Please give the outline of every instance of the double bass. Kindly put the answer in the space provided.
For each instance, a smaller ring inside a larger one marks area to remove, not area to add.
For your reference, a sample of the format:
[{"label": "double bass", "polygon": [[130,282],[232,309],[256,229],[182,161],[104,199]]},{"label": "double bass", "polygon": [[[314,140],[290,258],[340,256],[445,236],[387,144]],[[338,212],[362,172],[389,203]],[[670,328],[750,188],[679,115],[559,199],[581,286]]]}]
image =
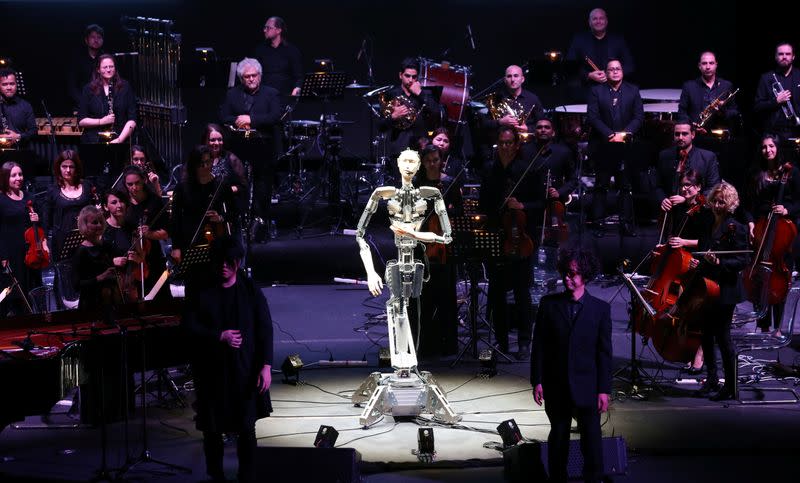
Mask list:
[{"label": "double bass", "polygon": [[[764,308],[770,305],[780,304],[786,300],[791,282],[791,273],[786,264],[786,257],[792,250],[792,246],[797,234],[797,227],[788,217],[779,216],[772,209],[766,217],[762,217],[755,223],[754,232],[754,244],[756,251],[753,261],[743,272],[743,283],[749,300],[759,307]],[[790,177],[793,166],[789,163],[785,163],[777,169],[781,176],[779,189],[774,204],[778,205],[782,204],[786,185]]]}]

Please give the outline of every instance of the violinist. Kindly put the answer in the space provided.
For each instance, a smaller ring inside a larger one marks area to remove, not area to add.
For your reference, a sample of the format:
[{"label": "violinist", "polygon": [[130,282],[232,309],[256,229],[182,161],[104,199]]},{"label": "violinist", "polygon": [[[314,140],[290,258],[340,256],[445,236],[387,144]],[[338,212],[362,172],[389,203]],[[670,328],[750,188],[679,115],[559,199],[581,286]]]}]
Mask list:
[{"label": "violinist", "polygon": [[103,235],[106,225],[102,212],[92,204],[81,209],[78,218],[78,228],[84,239],[73,256],[73,284],[80,293],[79,310],[94,310],[123,302],[117,270],[127,264],[127,257],[124,251],[116,251],[112,245],[103,239]]},{"label": "violinist", "polygon": [[[20,288],[25,295],[33,288],[41,285],[41,272],[26,266],[24,262],[27,250],[24,232],[33,224],[39,221],[38,212],[27,207],[34,201],[33,195],[23,189],[24,178],[21,166],[15,162],[9,161],[4,163],[0,169],[0,272],[0,290],[10,286],[13,281],[11,274],[19,283]],[[26,312],[26,301],[19,295],[19,291],[15,290],[6,299],[0,309],[0,315],[20,315]],[[41,239],[42,250],[49,252],[46,239]]]},{"label": "violinist", "polygon": [[63,244],[68,234],[77,228],[77,220],[79,212],[83,207],[95,203],[93,187],[91,183],[83,178],[83,164],[77,151],[66,149],[60,153],[53,164],[53,174],[56,182],[47,189],[44,206],[44,226],[45,230],[52,233],[52,245],[56,261],[61,260],[63,255],[72,256],[62,252]]},{"label": "violinist", "polygon": [[[699,397],[709,397],[713,401],[729,400],[735,398],[735,351],[732,344],[730,331],[735,305],[745,299],[740,271],[747,265],[749,258],[748,254],[734,254],[716,255],[718,251],[748,250],[747,227],[735,220],[733,214],[739,204],[739,196],[737,190],[730,184],[723,182],[712,188],[707,203],[713,213],[713,221],[710,227],[709,249],[701,260],[693,259],[690,266],[698,268],[701,275],[715,281],[719,286],[721,296],[708,307],[707,322],[703,330],[702,343],[707,373],[707,378],[695,395]],[[725,381],[724,386],[720,387],[717,371],[717,360],[714,346],[715,342],[719,347],[723,366]]]},{"label": "violinist", "polygon": [[141,299],[145,294],[140,294],[141,286],[141,272],[145,249],[150,247],[150,241],[140,241],[137,235],[136,227],[131,227],[126,225],[125,217],[129,203],[127,191],[119,189],[107,192],[103,195],[102,200],[103,209],[106,214],[106,226],[103,236],[103,241],[111,246],[114,253],[126,253],[127,263],[120,272],[121,287],[126,303]]},{"label": "violinist", "polygon": [[[145,271],[149,274],[145,277],[145,291],[151,289],[162,274],[166,266],[166,262],[159,241],[166,240],[169,236],[167,229],[168,217],[165,204],[161,197],[157,196],[146,184],[146,176],[140,169],[134,166],[127,166],[123,172],[122,178],[130,199],[124,216],[125,226],[130,227],[132,231],[140,230],[144,239],[150,241],[150,248],[144,255],[147,266]],[[170,297],[168,290],[160,290],[157,298]]]},{"label": "violinist", "polygon": [[[531,258],[533,247],[530,230],[535,223],[530,217],[529,210],[532,201],[535,197],[534,188],[531,184],[532,177],[524,174],[530,163],[520,155],[520,135],[513,127],[501,126],[496,139],[497,146],[494,158],[485,167],[479,202],[479,210],[487,216],[487,230],[507,228],[504,232],[506,255],[488,264],[489,289],[488,300],[488,314],[494,326],[498,349],[504,353],[509,350],[508,335],[513,316],[508,313],[506,301],[506,291],[513,290],[515,302],[515,311],[513,318],[519,328],[517,359],[526,361],[530,356],[532,316],[531,296],[529,290],[532,275]],[[510,191],[519,182],[515,191]]]},{"label": "violinist", "polygon": [[[671,206],[667,214],[670,227],[666,242],[671,248],[682,248],[692,251],[707,250],[710,239],[710,233],[708,229],[714,219],[710,209],[705,206],[705,199],[702,193],[702,184],[699,173],[690,168],[685,171],[680,179],[678,195],[683,198],[684,202]],[[703,364],[703,350],[701,345],[695,353],[694,358],[686,368],[691,376],[700,374]]]},{"label": "violinist", "polygon": [[[781,138],[774,134],[766,134],[761,138],[760,155],[756,169],[751,178],[751,213],[753,218],[765,223],[770,213],[779,219],[795,221],[800,213],[800,169],[785,162],[780,149]],[[769,332],[771,325],[777,336],[781,336],[780,327],[785,301],[783,296],[783,300],[775,304],[767,304],[766,314],[758,321],[757,326],[764,332]],[[784,271],[786,280],[789,284],[793,265],[793,261],[790,251],[784,254],[783,267],[773,266],[772,271],[777,275],[777,271]],[[755,237],[755,222],[751,221],[749,225],[750,236],[754,241],[755,248],[760,247],[763,237]],[[791,236],[791,240],[783,240],[791,247],[795,237]],[[764,254],[767,259],[770,254]],[[759,305],[765,301],[758,301]]]},{"label": "violinist", "polygon": [[661,211],[669,211],[673,206],[684,202],[683,198],[673,189],[676,175],[684,172],[688,169],[693,169],[699,176],[700,183],[707,190],[704,194],[707,199],[711,187],[716,186],[720,181],[719,168],[716,156],[713,152],[702,149],[693,145],[696,132],[694,127],[687,118],[677,120],[673,130],[673,136],[674,146],[660,151],[656,171],[657,181],[653,199],[660,204]]},{"label": "violinist", "polygon": [[[554,201],[564,204],[569,200],[570,194],[577,188],[576,165],[573,153],[570,149],[555,140],[555,132],[551,119],[543,118],[536,121],[534,132],[534,143],[535,151],[540,153],[536,163],[537,170],[528,174],[534,177],[536,185],[540,188],[533,193],[537,199],[532,204],[533,224],[540,225],[543,219],[543,214],[548,204]],[[549,172],[550,180],[546,179]],[[543,187],[547,187],[546,194]]]},{"label": "violinist", "polygon": [[212,151],[207,146],[199,145],[192,150],[187,160],[183,179],[176,187],[174,195],[171,226],[172,240],[172,258],[179,264],[186,250],[194,246],[207,244],[213,239],[225,233],[230,234],[239,233],[237,208],[232,187],[221,177],[215,177],[212,173]]},{"label": "violinist", "polygon": [[[422,323],[419,329],[419,345],[418,354],[422,357],[437,354],[448,355],[456,354],[458,347],[457,333],[458,329],[456,287],[456,265],[448,259],[444,244],[427,244],[426,251],[430,278],[420,298]],[[415,181],[415,186],[432,186],[438,188],[443,195],[449,218],[463,215],[461,192],[451,178],[445,178],[443,171],[442,152],[435,145],[428,145],[421,151],[421,162],[423,169],[418,172]],[[434,202],[429,202],[424,221],[419,230],[443,234],[434,210]],[[411,309],[409,316],[413,333],[417,333],[417,312]]]},{"label": "violinist", "polygon": [[157,196],[162,196],[162,188],[159,177],[152,163],[148,158],[144,148],[138,145],[133,145],[131,148],[131,165],[136,166],[144,172],[147,178],[147,184]]}]

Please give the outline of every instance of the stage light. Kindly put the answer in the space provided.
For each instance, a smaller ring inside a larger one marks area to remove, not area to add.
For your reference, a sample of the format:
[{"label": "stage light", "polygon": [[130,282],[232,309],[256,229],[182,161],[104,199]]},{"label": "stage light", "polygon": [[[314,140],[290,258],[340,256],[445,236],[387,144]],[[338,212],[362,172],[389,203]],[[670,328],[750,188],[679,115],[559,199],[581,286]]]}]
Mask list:
[{"label": "stage light", "polygon": [[[284,377],[284,383],[290,383],[297,384],[300,380],[300,371],[303,367],[303,363],[298,354],[294,354],[288,356],[281,365],[281,369]],[[295,377],[294,381],[289,380],[290,377]]]},{"label": "stage light", "polygon": [[479,360],[481,367],[480,375],[484,377],[490,378],[497,374],[497,355],[495,351],[491,348],[487,348],[480,351],[479,356]]},{"label": "stage light", "polygon": [[497,430],[503,441],[503,447],[506,448],[514,446],[523,439],[519,428],[513,418],[508,420],[504,421],[497,426]]},{"label": "stage light", "polygon": [[551,62],[556,62],[561,60],[562,56],[562,51],[552,50],[551,51],[547,51],[544,53],[547,59]]},{"label": "stage light", "polygon": [[432,428],[424,427],[418,429],[418,444],[417,455],[420,460],[425,461],[431,461],[435,455],[434,437]]},{"label": "stage light", "polygon": [[333,72],[333,65],[330,59],[324,58],[326,59],[315,59],[314,64],[316,67],[318,72]]},{"label": "stage light", "polygon": [[321,425],[318,431],[314,442],[314,446],[318,448],[333,448],[338,437],[339,432],[331,426]]}]

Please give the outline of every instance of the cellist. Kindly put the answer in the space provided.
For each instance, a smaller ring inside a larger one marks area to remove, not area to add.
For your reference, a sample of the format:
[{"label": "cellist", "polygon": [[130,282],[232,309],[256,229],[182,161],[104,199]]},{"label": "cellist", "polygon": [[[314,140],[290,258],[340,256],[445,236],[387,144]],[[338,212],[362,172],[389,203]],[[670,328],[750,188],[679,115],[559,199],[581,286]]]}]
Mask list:
[{"label": "cellist", "polygon": [[[736,188],[726,182],[722,182],[712,188],[707,203],[713,214],[713,221],[710,225],[710,236],[709,249],[701,261],[693,259],[690,265],[698,267],[701,275],[714,281],[719,285],[720,295],[708,309],[707,322],[703,330],[702,344],[707,372],[706,380],[699,390],[694,394],[698,397],[709,397],[713,401],[729,400],[735,398],[735,356],[730,333],[735,305],[745,299],[740,271],[748,264],[749,256],[743,253],[739,254],[717,255],[718,251],[743,251],[748,248],[747,227],[734,219],[733,213],[739,205],[739,196]],[[720,389],[714,345],[715,341],[719,346],[726,383]]]},{"label": "cellist", "polygon": [[[705,199],[702,193],[703,187],[700,174],[692,168],[686,170],[680,178],[677,193],[684,201],[678,204],[672,204],[664,215],[670,217],[671,232],[667,234],[666,243],[673,248],[682,248],[692,251],[704,250],[708,247],[710,235],[708,228],[712,224],[713,216],[709,208],[705,206]],[[703,363],[703,352],[702,346],[697,349],[694,359],[687,367],[689,374],[695,375],[700,373]]]},{"label": "cellist", "polygon": [[[800,214],[800,169],[790,164],[786,164],[779,147],[781,142],[776,134],[766,134],[761,137],[760,154],[756,169],[751,178],[751,213],[754,220],[766,220],[771,211],[774,216],[794,221]],[[779,303],[769,304],[763,317],[758,320],[757,325],[763,332],[769,332],[772,325],[776,336],[781,336],[780,328],[785,302],[785,297]],[[773,272],[785,268],[787,272],[786,277],[789,282],[794,260],[789,252],[784,255],[785,267],[772,267]],[[757,249],[762,240],[754,239],[755,222],[751,221],[749,225],[750,235]],[[791,246],[795,239],[793,235],[787,245]],[[785,174],[786,182],[782,183]]]}]

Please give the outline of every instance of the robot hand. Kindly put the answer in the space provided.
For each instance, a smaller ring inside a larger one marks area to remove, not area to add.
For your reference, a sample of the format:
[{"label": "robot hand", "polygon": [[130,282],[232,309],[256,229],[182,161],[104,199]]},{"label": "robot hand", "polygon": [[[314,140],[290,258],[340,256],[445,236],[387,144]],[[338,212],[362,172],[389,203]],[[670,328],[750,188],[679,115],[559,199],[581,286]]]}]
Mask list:
[{"label": "robot hand", "polygon": [[381,294],[384,285],[382,279],[378,273],[373,271],[374,272],[368,273],[367,280],[369,290],[372,295],[376,297]]}]

